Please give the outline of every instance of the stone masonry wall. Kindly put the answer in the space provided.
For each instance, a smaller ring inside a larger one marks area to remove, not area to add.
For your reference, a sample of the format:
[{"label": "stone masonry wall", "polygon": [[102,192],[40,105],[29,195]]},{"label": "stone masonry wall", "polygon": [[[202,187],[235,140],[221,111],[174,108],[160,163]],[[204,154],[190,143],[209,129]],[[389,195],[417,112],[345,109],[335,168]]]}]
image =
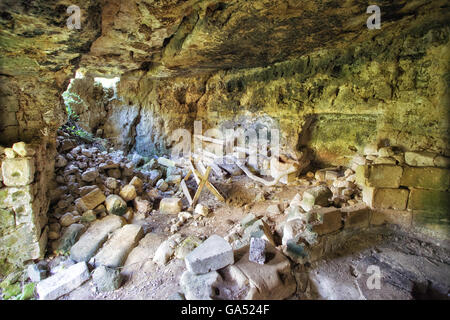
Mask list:
[{"label": "stone masonry wall", "polygon": [[23,267],[25,262],[43,257],[47,241],[47,212],[49,205],[49,200],[47,196],[48,185],[54,165],[51,154],[53,146],[42,141],[26,144],[22,142],[14,144],[11,148],[0,147],[1,170],[0,181],[0,275],[8,274],[12,270]]},{"label": "stone masonry wall", "polygon": [[389,163],[385,160],[379,161],[380,158],[388,159],[389,157],[379,157],[372,155],[374,162],[356,166],[356,181],[363,191],[363,201],[374,210],[374,214],[380,221],[387,220],[382,216],[386,215],[385,210],[390,210],[392,214],[396,215],[401,225],[420,229],[434,235],[447,237],[450,233],[450,180],[449,159],[429,152],[405,152],[404,157],[404,162],[399,163],[393,162]]}]

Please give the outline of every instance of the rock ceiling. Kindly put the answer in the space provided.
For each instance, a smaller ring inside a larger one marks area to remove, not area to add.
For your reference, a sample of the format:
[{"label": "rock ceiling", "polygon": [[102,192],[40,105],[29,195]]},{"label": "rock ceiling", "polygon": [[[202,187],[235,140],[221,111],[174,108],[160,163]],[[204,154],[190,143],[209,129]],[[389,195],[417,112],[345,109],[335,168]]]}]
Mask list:
[{"label": "rock ceiling", "polygon": [[403,32],[404,24],[410,30],[420,25],[421,19],[425,14],[429,23],[444,23],[449,11],[447,1],[374,1],[381,7],[383,28],[379,30],[367,30],[366,21],[370,14],[366,13],[367,1],[351,0],[313,0],[309,1],[281,0],[223,0],[156,0],[97,0],[79,1],[81,9],[81,29],[70,31],[65,24],[69,15],[66,11],[73,1],[56,0],[50,1],[39,0],[31,1],[3,0],[0,5],[1,74],[8,75],[49,73],[53,76],[65,75],[79,67],[87,74],[111,77],[135,70],[143,70],[153,77],[165,77],[234,68],[245,68],[263,66],[297,57],[328,47],[342,47],[364,41],[372,41],[389,34]]}]

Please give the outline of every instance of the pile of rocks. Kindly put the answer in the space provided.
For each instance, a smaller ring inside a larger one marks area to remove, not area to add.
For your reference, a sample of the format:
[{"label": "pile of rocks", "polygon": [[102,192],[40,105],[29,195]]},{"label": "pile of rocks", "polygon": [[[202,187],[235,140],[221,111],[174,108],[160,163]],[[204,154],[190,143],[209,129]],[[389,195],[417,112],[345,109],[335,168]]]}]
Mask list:
[{"label": "pile of rocks", "polygon": [[[52,251],[67,251],[89,224],[98,219],[110,214],[122,216],[129,222],[145,219],[152,211],[154,202],[174,193],[178,188],[177,184],[181,179],[176,179],[181,170],[175,166],[164,168],[154,159],[146,163],[137,155],[126,157],[123,152],[111,149],[107,152],[92,144],[77,145],[77,141],[62,132],[57,141],[58,154],[55,161],[56,175],[54,188],[50,191],[52,204],[49,213],[49,247]],[[172,165],[162,161],[166,165]]]}]

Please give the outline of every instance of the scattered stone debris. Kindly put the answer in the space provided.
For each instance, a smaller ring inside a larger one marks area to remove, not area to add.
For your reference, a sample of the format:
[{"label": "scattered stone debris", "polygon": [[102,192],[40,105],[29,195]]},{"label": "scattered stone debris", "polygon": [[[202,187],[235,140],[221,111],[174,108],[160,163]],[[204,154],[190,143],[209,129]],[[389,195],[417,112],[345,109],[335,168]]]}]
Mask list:
[{"label": "scattered stone debris", "polygon": [[119,270],[107,267],[102,265],[96,268],[92,274],[92,279],[97,289],[101,292],[108,292],[116,290],[121,286],[123,279],[119,271]]}]

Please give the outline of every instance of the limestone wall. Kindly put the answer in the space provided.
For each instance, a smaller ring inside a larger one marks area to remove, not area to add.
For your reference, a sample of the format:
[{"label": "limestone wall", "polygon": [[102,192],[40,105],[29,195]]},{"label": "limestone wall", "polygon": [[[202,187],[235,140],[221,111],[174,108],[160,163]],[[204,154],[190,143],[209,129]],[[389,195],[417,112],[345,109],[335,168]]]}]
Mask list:
[{"label": "limestone wall", "polygon": [[13,269],[22,267],[24,262],[43,257],[47,241],[47,212],[49,205],[49,201],[47,197],[48,184],[54,167],[51,158],[52,145],[41,141],[29,144],[17,143],[11,148],[0,147],[1,166],[0,187],[0,274],[6,275]]},{"label": "limestone wall", "polygon": [[449,165],[450,159],[428,152],[406,152],[405,157],[405,162],[388,164],[385,160],[378,164],[376,156],[373,163],[356,166],[356,182],[362,188],[363,200],[367,205],[374,209],[375,220],[381,222],[394,222],[404,226],[421,230],[436,236],[447,237],[450,233],[450,174]]}]

